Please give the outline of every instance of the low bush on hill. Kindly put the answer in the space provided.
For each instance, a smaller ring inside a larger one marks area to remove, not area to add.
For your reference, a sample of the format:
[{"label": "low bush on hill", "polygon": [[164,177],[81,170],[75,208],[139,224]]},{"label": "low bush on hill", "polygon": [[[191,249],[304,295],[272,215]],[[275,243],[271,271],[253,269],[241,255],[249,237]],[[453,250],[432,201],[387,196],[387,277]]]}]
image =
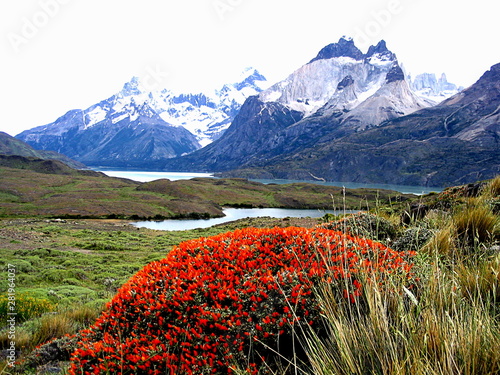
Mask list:
[{"label": "low bush on hill", "polygon": [[[231,374],[243,363],[246,373],[286,373],[290,363],[307,362],[307,358],[300,354],[294,333],[311,326],[321,332],[321,307],[313,292],[319,283],[328,283],[335,291],[335,297],[340,303],[355,304],[363,297],[360,280],[373,275],[398,274],[408,277],[411,265],[407,260],[413,253],[399,253],[371,240],[357,238],[326,229],[291,228],[246,229],[216,236],[182,243],[171,251],[166,258],[145,267],[120,289],[104,313],[91,328],[82,332],[82,339],[72,357],[71,374],[113,373],[156,374]],[[378,277],[372,281],[383,285],[385,279]]]}]

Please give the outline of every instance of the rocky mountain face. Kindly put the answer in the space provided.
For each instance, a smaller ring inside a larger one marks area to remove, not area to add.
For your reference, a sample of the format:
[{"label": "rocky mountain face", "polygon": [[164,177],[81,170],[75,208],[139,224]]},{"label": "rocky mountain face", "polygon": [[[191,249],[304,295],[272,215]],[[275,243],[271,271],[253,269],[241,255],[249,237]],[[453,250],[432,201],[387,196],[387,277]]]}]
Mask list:
[{"label": "rocky mountain face", "polygon": [[433,107],[423,109],[408,115],[385,122],[378,127],[336,138],[326,135],[283,155],[278,158],[271,158],[266,162],[262,159],[254,165],[248,165],[231,175],[262,176],[280,178],[290,178],[309,179],[313,176],[335,181],[392,183],[425,186],[446,186],[472,182],[493,177],[500,174],[500,64],[496,64],[488,71],[472,86]]},{"label": "rocky mountain face", "polygon": [[128,82],[119,93],[85,110],[72,110],[50,124],[25,131],[15,137],[38,149],[57,151],[88,165],[100,166],[148,168],[149,163],[190,153],[215,140],[227,129],[247,97],[258,94],[266,84],[265,78],[256,70],[250,68],[245,71],[236,83],[226,84],[219,90],[196,94],[186,93],[179,94],[165,89],[150,92],[144,89],[139,79],[135,78]]},{"label": "rocky mountain face", "polygon": [[[428,186],[456,185],[493,177],[500,172],[500,135],[499,126],[500,90],[500,65],[495,65],[475,84],[436,105],[417,94],[408,83],[395,55],[381,42],[363,54],[356,48],[351,40],[341,39],[338,43],[328,46],[319,53],[317,57],[284,80],[246,101],[232,125],[221,138],[208,146],[189,155],[156,166],[168,170],[214,171],[233,177],[306,179],[372,183],[376,182]],[[447,87],[443,78],[436,92]],[[433,86],[430,81],[417,87]]]},{"label": "rocky mountain face", "polygon": [[199,151],[185,157],[166,164],[160,167],[219,171],[246,168],[256,165],[264,165],[274,158],[305,148],[314,146],[319,139],[326,138],[332,140],[379,126],[386,121],[409,114],[433,104],[415,94],[409,87],[395,54],[388,49],[384,40],[370,48],[364,55],[350,39],[341,38],[339,42],[325,47],[315,58],[282,81],[265,90],[245,103],[229,129],[220,139]]},{"label": "rocky mountain face", "polygon": [[7,156],[2,160],[6,160],[11,156],[18,156],[23,158],[27,158],[43,160],[56,160],[76,169],[81,169],[85,168],[85,165],[69,158],[65,155],[60,154],[52,151],[36,150],[26,143],[11,136],[3,132],[0,132],[0,155]]},{"label": "rocky mountain face", "polygon": [[413,80],[410,76],[409,78],[410,86],[414,92],[421,97],[434,101],[437,104],[461,91],[465,89],[447,81],[447,76],[443,73],[438,80],[435,74],[427,73],[417,75]]}]

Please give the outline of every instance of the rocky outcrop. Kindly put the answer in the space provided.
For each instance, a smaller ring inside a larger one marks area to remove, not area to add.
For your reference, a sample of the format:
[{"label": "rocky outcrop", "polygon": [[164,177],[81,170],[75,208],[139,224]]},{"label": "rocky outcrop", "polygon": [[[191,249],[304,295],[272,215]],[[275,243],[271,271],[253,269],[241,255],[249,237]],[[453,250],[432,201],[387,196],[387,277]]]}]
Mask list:
[{"label": "rocky outcrop", "polygon": [[394,53],[388,50],[384,40],[370,48],[367,54],[362,54],[355,46],[352,40],[341,38],[339,42],[325,47],[317,57],[282,81],[262,92],[256,97],[249,98],[225,134],[215,143],[186,157],[168,161],[161,167],[166,169],[208,171],[227,171],[231,169],[245,169],[259,167],[267,173],[269,165],[280,162],[284,157],[300,154],[303,150],[314,149],[319,145],[378,126],[385,121],[400,117],[431,105],[417,96],[409,88]]},{"label": "rocky outcrop", "polygon": [[442,186],[457,185],[490,178],[500,173],[500,123],[499,119],[500,99],[500,64],[497,64],[482,76],[477,83],[435,107],[423,109],[412,114],[385,122],[379,127],[333,139],[325,137],[317,142],[314,147],[310,147],[286,156],[278,162],[265,168],[268,173],[282,177],[293,173],[293,177],[304,177],[311,174],[328,180],[358,182],[375,182],[430,186]]}]

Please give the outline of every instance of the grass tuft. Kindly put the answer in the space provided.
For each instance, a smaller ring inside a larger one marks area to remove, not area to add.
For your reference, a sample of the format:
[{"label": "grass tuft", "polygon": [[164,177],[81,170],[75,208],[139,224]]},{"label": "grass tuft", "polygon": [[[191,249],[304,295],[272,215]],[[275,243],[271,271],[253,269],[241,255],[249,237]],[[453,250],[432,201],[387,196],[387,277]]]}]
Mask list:
[{"label": "grass tuft", "polygon": [[50,314],[42,317],[39,321],[39,327],[34,334],[32,341],[34,345],[39,345],[48,341],[65,335],[66,334],[71,334],[75,333],[76,323],[66,314]]},{"label": "grass tuft", "polygon": [[490,181],[486,186],[484,195],[489,198],[493,198],[498,197],[500,196],[500,175]]},{"label": "grass tuft", "polygon": [[472,247],[474,248],[481,244],[489,243],[493,240],[496,234],[498,222],[498,217],[492,213],[491,209],[483,201],[471,200],[464,208],[454,215],[453,222],[459,241],[466,247]]}]

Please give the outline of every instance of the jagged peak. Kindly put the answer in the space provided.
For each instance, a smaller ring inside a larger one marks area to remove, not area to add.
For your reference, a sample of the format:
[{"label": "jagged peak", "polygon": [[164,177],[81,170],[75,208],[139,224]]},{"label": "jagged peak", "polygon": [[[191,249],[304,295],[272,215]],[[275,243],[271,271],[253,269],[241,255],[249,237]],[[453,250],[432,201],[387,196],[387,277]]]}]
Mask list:
[{"label": "jagged peak", "polygon": [[397,62],[397,58],[395,54],[388,49],[385,40],[381,40],[375,45],[370,46],[366,54],[363,54],[356,46],[353,39],[349,37],[342,36],[337,43],[332,43],[321,49],[317,56],[308,63],[311,63],[318,60],[323,60],[340,57],[349,57],[355,60],[360,61],[364,60],[368,62],[383,63]]},{"label": "jagged peak", "polygon": [[141,83],[139,77],[135,76],[130,80],[130,81],[125,83],[120,93],[124,96],[138,95],[144,92],[141,88]]},{"label": "jagged peak", "polygon": [[366,54],[366,57],[370,57],[375,54],[378,54],[390,52],[387,47],[385,40],[381,40],[378,44],[374,46],[375,45],[370,46]]},{"label": "jagged peak", "polygon": [[243,70],[241,74],[240,73],[239,81],[243,81],[251,77],[256,80],[261,80],[265,81],[266,79],[256,68],[250,67],[248,67]]},{"label": "jagged peak", "polygon": [[237,90],[241,90],[245,87],[250,86],[255,86],[255,85],[259,86],[259,84],[267,82],[267,80],[257,69],[253,68],[246,68],[242,73],[237,81],[233,85]]},{"label": "jagged peak", "polygon": [[330,44],[322,49],[314,59],[309,62],[311,63],[318,60],[329,59],[339,57],[348,57],[352,58],[356,60],[363,60],[364,56],[362,52],[356,47],[352,38],[348,38],[344,36],[340,38],[338,42]]},{"label": "jagged peak", "polygon": [[387,43],[382,39],[378,44],[374,46],[370,46],[365,56],[365,60],[372,63],[377,61],[377,59],[379,63],[384,63],[397,62],[397,58],[395,54],[387,48]]}]

